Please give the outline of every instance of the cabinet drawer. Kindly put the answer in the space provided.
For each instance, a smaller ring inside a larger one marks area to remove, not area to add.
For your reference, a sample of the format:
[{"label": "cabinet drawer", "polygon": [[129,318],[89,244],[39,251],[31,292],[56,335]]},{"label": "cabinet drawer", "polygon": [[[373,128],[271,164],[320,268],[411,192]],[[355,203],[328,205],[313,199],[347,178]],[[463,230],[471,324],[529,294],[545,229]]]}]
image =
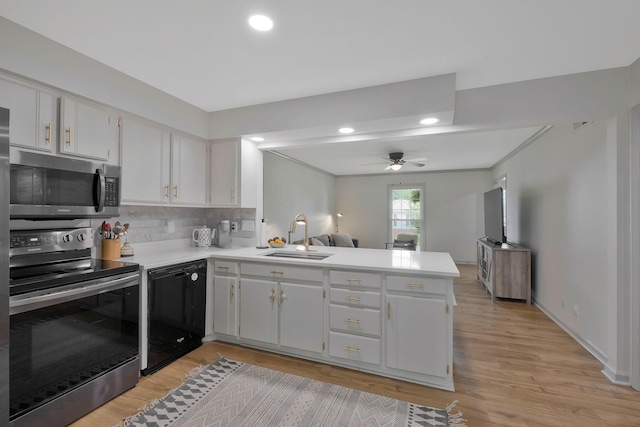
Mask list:
[{"label": "cabinet drawer", "polygon": [[238,274],[238,263],[235,262],[215,260],[214,265],[214,274]]},{"label": "cabinet drawer", "polygon": [[381,299],[380,298],[380,292],[361,291],[349,289],[343,289],[331,288],[330,293],[330,301],[333,303],[344,304],[352,306],[364,307],[379,308]]},{"label": "cabinet drawer", "polygon": [[381,274],[350,271],[332,271],[329,272],[330,283],[335,285],[350,286],[356,288],[364,287],[381,288]]},{"label": "cabinet drawer", "polygon": [[370,335],[380,336],[381,329],[380,310],[361,308],[349,307],[331,304],[330,307],[330,328],[333,330],[339,330],[351,333],[365,334]]},{"label": "cabinet drawer", "polygon": [[451,279],[425,277],[393,276],[387,276],[387,291],[404,291],[422,294],[434,294],[447,295],[448,289],[453,284]]},{"label": "cabinet drawer", "polygon": [[335,332],[329,332],[329,356],[351,360],[359,361],[372,364],[380,365],[381,359],[381,345],[379,339],[365,337]]},{"label": "cabinet drawer", "polygon": [[297,280],[319,282],[323,282],[323,271],[318,269],[297,267],[287,265],[277,264],[245,263],[241,263],[241,275],[247,275],[267,277],[277,280]]}]

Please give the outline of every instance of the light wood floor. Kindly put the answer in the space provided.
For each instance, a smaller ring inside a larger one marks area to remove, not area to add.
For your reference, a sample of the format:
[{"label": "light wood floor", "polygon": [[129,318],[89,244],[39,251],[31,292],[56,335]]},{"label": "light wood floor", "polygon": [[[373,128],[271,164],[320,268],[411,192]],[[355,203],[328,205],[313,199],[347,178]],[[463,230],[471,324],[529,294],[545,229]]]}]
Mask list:
[{"label": "light wood floor", "polygon": [[455,280],[454,287],[458,305],[454,312],[454,372],[455,392],[449,392],[345,369],[223,343],[211,342],[149,377],[143,377],[136,387],[99,408],[72,425],[76,427],[110,426],[119,423],[125,416],[133,414],[152,399],[164,396],[169,390],[181,384],[185,376],[192,368],[215,361],[219,352],[226,358],[300,375],[417,403],[441,408],[455,400],[459,401],[454,411],[461,411],[469,427],[498,426],[640,426],[640,393],[628,387],[614,385],[601,373],[602,365],[534,306],[512,301],[497,301],[494,305],[476,279],[475,265],[459,265],[461,277]]}]

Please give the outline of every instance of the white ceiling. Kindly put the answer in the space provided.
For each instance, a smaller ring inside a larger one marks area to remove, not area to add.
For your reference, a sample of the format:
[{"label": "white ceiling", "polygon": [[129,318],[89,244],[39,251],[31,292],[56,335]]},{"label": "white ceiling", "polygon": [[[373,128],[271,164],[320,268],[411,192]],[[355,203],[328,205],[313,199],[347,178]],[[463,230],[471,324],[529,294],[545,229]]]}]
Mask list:
[{"label": "white ceiling", "polygon": [[[640,0],[482,0],[404,0],[397,2],[362,0],[271,0],[267,1],[195,0],[111,0],[105,3],[82,0],[43,0],[0,1],[0,15],[200,108],[214,111],[456,72],[457,90],[629,65],[640,56]],[[407,157],[428,157],[432,170],[489,167],[536,130],[530,129],[443,136],[428,135],[391,141],[382,139],[359,143],[336,143],[317,148],[287,148],[283,153],[320,167],[332,160],[334,174],[374,172],[354,167],[394,150],[407,152]],[[272,16],[275,27],[270,33],[257,33],[246,24],[249,15],[257,12]]]}]

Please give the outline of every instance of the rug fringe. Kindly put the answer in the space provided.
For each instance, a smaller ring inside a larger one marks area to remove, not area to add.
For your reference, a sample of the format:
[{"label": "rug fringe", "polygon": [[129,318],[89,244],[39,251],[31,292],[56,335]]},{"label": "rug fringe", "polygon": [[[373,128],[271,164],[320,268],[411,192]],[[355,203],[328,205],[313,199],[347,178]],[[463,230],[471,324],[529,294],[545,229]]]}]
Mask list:
[{"label": "rug fringe", "polygon": [[454,400],[454,401],[448,404],[445,409],[446,409],[448,416],[448,422],[449,426],[458,427],[467,427],[466,420],[462,418],[462,414],[459,410],[457,413],[453,414],[451,412],[458,402],[458,400]]}]

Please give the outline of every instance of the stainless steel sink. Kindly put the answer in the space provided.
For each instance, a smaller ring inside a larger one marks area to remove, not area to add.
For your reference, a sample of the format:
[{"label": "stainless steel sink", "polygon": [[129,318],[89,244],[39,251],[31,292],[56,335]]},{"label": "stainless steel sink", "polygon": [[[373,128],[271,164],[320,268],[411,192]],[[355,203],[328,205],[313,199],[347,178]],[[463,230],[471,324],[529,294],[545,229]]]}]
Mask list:
[{"label": "stainless steel sink", "polygon": [[316,252],[296,251],[277,251],[265,254],[264,256],[274,257],[291,258],[299,259],[322,260],[332,255],[333,254],[320,253]]}]

